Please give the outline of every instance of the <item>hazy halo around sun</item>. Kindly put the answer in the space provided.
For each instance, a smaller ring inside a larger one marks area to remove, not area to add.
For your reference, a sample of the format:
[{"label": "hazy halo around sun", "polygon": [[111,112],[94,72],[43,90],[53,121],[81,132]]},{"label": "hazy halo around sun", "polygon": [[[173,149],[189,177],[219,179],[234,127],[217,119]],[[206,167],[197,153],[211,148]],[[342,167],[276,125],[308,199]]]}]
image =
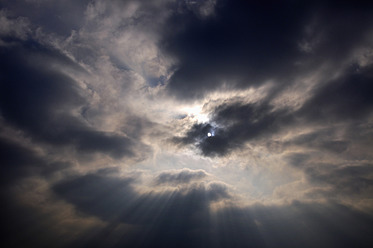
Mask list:
[{"label": "hazy halo around sun", "polygon": [[182,110],[186,112],[188,116],[192,117],[194,119],[199,123],[205,123],[209,122],[209,120],[208,115],[203,112],[202,107],[201,105],[195,105],[197,106],[190,107],[186,107],[182,109]]}]

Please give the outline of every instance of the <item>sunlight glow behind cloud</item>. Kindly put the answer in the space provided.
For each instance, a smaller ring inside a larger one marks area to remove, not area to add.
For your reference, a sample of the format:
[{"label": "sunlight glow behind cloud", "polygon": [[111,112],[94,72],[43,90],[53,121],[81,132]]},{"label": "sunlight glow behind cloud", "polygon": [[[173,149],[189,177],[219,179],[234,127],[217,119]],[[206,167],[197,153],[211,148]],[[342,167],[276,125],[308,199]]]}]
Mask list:
[{"label": "sunlight glow behind cloud", "polygon": [[373,123],[373,55],[372,50],[373,8],[371,3],[339,1],[294,2],[290,1],[260,3],[240,0],[159,0],[149,1],[127,0],[88,0],[80,1],[0,0],[0,199],[4,206],[0,212],[5,245],[17,247],[201,247],[372,247],[373,241]]}]

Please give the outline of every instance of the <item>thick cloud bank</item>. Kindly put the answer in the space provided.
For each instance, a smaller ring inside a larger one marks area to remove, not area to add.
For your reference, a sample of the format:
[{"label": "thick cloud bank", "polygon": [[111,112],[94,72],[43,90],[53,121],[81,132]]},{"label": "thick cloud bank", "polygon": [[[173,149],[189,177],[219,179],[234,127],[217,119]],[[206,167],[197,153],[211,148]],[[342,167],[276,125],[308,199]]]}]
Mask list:
[{"label": "thick cloud bank", "polygon": [[280,1],[208,0],[111,0],[64,1],[48,0],[5,0],[0,2],[0,185],[2,243],[7,247],[340,247],[373,247],[373,5],[365,1]]}]

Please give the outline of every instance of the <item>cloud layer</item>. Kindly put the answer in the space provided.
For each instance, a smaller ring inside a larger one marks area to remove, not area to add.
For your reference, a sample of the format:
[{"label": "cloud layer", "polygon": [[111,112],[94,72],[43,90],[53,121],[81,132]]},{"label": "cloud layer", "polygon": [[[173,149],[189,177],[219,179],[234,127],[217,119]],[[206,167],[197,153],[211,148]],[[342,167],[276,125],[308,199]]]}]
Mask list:
[{"label": "cloud layer", "polygon": [[296,2],[292,1],[256,3],[238,0],[228,0],[84,1],[27,0],[23,1],[1,1],[0,6],[0,199],[3,207],[0,212],[5,245],[11,246],[36,247],[224,247],[372,247],[373,137],[372,127],[373,105],[373,7],[367,2],[329,1]]}]

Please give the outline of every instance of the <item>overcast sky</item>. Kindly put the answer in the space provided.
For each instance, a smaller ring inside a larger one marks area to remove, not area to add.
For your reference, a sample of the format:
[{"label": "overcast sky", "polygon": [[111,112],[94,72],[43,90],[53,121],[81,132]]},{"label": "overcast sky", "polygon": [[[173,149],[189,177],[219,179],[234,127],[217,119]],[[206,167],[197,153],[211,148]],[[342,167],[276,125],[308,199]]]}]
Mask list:
[{"label": "overcast sky", "polygon": [[0,197],[1,243],[9,247],[310,247],[373,247],[373,6],[363,1],[292,1],[197,0],[155,0],[149,1],[109,0],[0,0]]}]

